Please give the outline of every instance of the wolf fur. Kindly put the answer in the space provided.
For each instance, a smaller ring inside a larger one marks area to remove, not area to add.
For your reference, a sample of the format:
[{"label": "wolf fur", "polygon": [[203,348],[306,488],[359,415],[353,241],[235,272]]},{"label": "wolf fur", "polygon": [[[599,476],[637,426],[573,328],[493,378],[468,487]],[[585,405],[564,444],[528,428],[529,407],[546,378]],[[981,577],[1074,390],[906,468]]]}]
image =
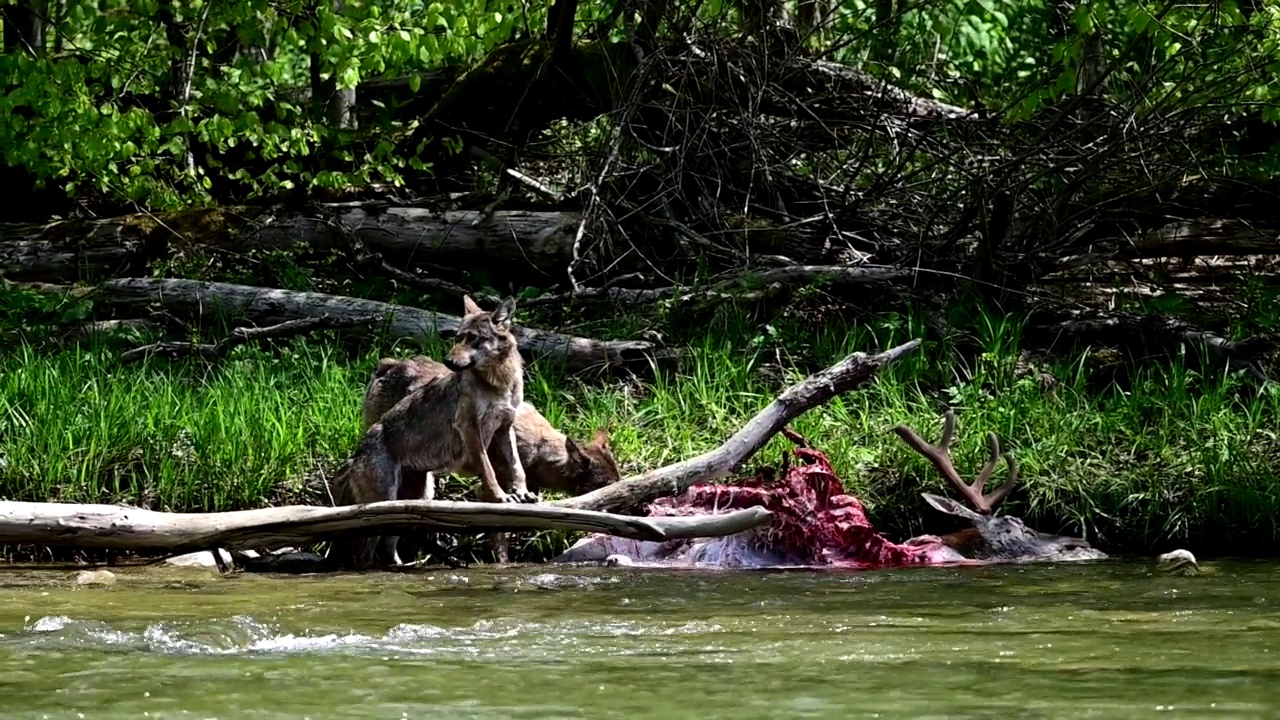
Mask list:
[{"label": "wolf fur", "polygon": [[[517,454],[526,474],[528,488],[533,491],[553,490],[575,494],[581,494],[618,481],[621,477],[610,447],[607,428],[598,429],[589,442],[580,444],[557,430],[529,402],[521,402],[513,424],[517,445]],[[446,365],[423,356],[404,360],[387,358],[380,361],[369,382],[362,410],[365,426],[371,426],[402,398],[422,385],[437,381],[453,373]],[[435,476],[402,467],[402,486],[429,499],[434,496]],[[488,533],[498,563],[506,563],[509,555],[509,535],[503,532]],[[509,476],[504,458],[491,450],[490,455],[500,481]],[[479,476],[479,468],[465,467],[458,474]]]},{"label": "wolf fur", "polygon": [[[514,426],[519,460],[526,474],[527,487],[534,492],[551,490],[575,495],[598,489],[621,479],[605,428],[598,429],[587,443],[578,443],[557,430],[527,401],[517,408]],[[423,355],[407,359],[384,358],[380,361],[368,384],[362,411],[365,428],[370,427],[412,390],[450,375],[451,371],[442,363]],[[508,474],[502,459],[490,451],[500,483]],[[473,477],[479,477],[478,468],[465,468],[459,473]]]},{"label": "wolf fur", "polygon": [[[464,298],[464,315],[456,334],[456,342],[443,362],[450,374],[413,388],[367,428],[352,457],[338,472],[333,493],[338,504],[359,504],[396,499],[431,499],[434,495],[434,473],[473,472],[480,480],[479,497],[489,502],[536,502],[538,497],[527,488],[525,472],[518,456],[513,426],[517,409],[523,401],[523,365],[510,325],[516,302],[510,297],[494,312],[482,311],[469,296]],[[371,566],[380,547],[385,561],[400,565],[396,550],[397,536],[353,539],[342,544],[337,561],[359,568]],[[503,466],[506,483],[499,483],[494,460]]]}]

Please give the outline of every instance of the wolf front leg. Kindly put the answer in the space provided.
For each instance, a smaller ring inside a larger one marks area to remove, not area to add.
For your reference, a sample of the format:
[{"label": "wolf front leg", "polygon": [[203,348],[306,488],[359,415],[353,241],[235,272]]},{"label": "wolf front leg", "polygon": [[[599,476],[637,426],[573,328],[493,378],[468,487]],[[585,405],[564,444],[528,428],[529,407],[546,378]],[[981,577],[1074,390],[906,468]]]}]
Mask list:
[{"label": "wolf front leg", "polygon": [[509,475],[508,479],[511,494],[515,496],[517,502],[526,503],[536,503],[540,501],[539,496],[528,489],[526,474],[519,456],[517,441],[514,429],[514,423],[498,430],[496,440],[489,446],[498,452]]},{"label": "wolf front leg", "polygon": [[480,481],[479,496],[482,501],[505,503],[519,501],[516,497],[505,492],[499,484],[493,465],[486,451],[488,443],[477,433],[471,432],[466,434],[466,445],[468,453],[472,455],[473,459],[472,467],[478,467]]}]

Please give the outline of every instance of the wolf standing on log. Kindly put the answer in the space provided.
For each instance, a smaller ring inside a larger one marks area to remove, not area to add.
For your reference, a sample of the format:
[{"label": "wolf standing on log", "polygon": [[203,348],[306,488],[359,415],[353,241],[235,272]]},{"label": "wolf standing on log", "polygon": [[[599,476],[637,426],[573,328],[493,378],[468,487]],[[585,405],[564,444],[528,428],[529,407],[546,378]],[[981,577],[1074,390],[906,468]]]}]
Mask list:
[{"label": "wolf standing on log", "polygon": [[[516,438],[519,461],[526,474],[527,487],[534,492],[552,490],[581,495],[622,479],[610,447],[607,428],[598,429],[590,441],[580,444],[557,430],[529,402],[522,402],[517,409],[513,427]],[[366,429],[374,424],[403,398],[421,386],[438,381],[453,373],[446,365],[423,356],[407,359],[384,358],[380,361],[369,382],[362,411]],[[435,476],[402,466],[401,487],[429,499],[434,496]],[[510,492],[510,472],[502,455],[491,448],[490,457],[503,490]],[[497,562],[506,562],[509,556],[507,533],[489,533]],[[481,472],[475,467],[465,467],[459,474],[477,477]]]},{"label": "wolf standing on log", "polygon": [[[513,426],[520,462],[525,472],[528,488],[535,492],[551,490],[577,495],[620,481],[621,476],[609,443],[609,434],[606,428],[597,429],[589,442],[579,443],[559,431],[530,403],[524,401],[517,409]],[[365,429],[372,426],[392,407],[416,388],[448,376],[451,372],[444,364],[423,355],[406,359],[386,358],[380,360],[368,384],[362,411]],[[510,477],[502,458],[490,453],[499,482]],[[421,475],[415,471],[402,468],[403,482],[409,482],[411,475]],[[468,468],[462,473],[469,476],[479,476],[478,468]]]},{"label": "wolf standing on log", "polygon": [[[517,409],[523,401],[523,364],[510,326],[516,300],[508,297],[495,312],[482,311],[468,295],[464,297],[464,316],[456,332],[456,342],[443,363],[452,373],[414,388],[367,429],[356,450],[337,475],[334,500],[340,506],[398,499],[434,498],[434,473],[472,473],[480,477],[480,499],[491,502],[537,502],[537,496],[528,490],[513,427]],[[371,566],[380,544],[385,560],[399,565],[395,535],[336,542],[335,549],[345,546],[337,559],[360,569]],[[496,454],[509,477],[510,492],[504,491],[497,478],[490,451]],[[406,479],[404,470],[417,471]]]}]

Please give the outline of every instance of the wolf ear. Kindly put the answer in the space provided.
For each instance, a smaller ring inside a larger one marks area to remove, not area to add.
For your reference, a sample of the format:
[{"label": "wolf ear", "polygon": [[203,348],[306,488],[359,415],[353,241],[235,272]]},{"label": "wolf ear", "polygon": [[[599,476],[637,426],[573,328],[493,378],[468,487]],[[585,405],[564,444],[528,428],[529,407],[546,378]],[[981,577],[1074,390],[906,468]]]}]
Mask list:
[{"label": "wolf ear", "polygon": [[464,295],[463,299],[464,311],[464,315],[471,315],[481,313],[481,309],[469,295]]},{"label": "wolf ear", "polygon": [[602,449],[607,449],[609,446],[609,428],[607,425],[596,430],[592,437],[591,444]]},{"label": "wolf ear", "polygon": [[572,464],[577,465],[585,464],[586,456],[577,442],[570,438],[566,438],[565,445],[566,455],[568,459]]},{"label": "wolf ear", "polygon": [[516,301],[514,297],[507,297],[501,304],[498,309],[492,313],[491,318],[494,325],[499,327],[509,325],[513,316],[516,306]]}]

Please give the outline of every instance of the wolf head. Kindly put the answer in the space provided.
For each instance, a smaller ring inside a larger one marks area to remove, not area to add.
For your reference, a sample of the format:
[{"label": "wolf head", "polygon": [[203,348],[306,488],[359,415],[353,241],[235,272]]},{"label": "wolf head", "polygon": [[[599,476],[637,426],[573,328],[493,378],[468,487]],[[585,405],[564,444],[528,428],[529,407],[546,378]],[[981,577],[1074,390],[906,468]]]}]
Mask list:
[{"label": "wolf head", "polygon": [[599,428],[590,441],[582,445],[571,439],[566,439],[566,452],[569,467],[573,469],[577,492],[588,492],[611,484],[622,479],[609,443],[609,432],[607,428]]},{"label": "wolf head", "polygon": [[457,329],[454,345],[444,360],[444,365],[454,372],[474,369],[483,373],[487,373],[519,358],[516,339],[511,331],[511,322],[516,304],[514,297],[505,299],[496,311],[484,311],[468,296],[464,296],[464,316]]}]

